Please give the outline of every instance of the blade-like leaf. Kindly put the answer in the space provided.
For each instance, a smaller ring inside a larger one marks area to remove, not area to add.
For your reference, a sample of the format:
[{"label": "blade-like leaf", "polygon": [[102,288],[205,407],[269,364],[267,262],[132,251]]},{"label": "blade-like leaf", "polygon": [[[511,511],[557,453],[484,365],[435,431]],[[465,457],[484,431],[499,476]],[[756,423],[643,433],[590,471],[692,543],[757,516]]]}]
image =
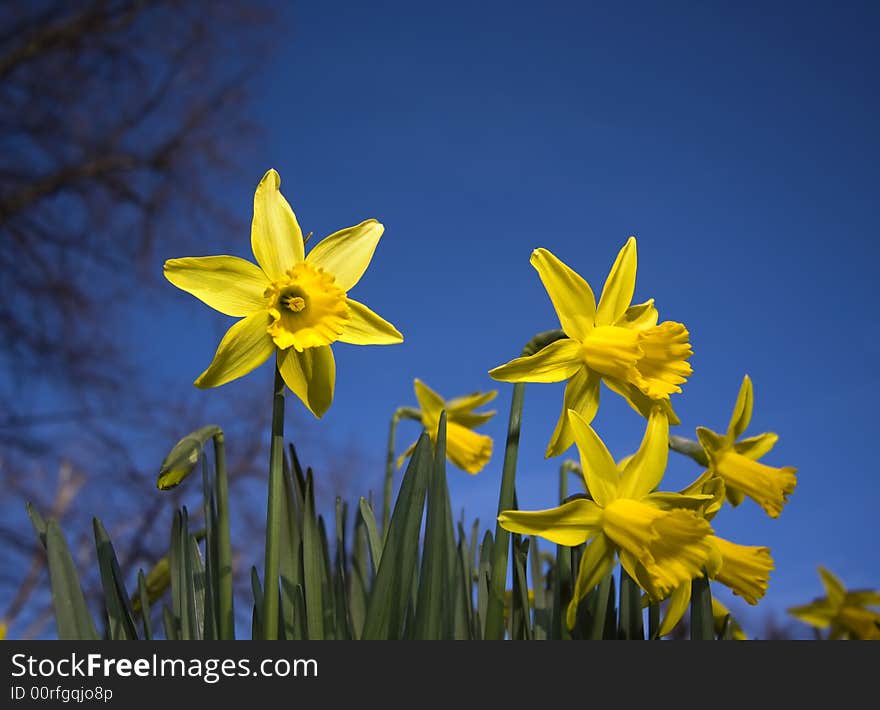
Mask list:
[{"label": "blade-like leaf", "polygon": [[146,580],[142,569],[139,569],[138,576],[138,597],[140,601],[140,607],[142,618],[144,637],[145,640],[153,640],[153,635],[151,623],[151,613],[149,596],[146,584]]},{"label": "blade-like leaf", "polygon": [[112,543],[104,527],[98,518],[93,518],[93,525],[97,557],[109,625],[109,633],[111,640],[135,640],[139,637],[133,620],[133,614]]},{"label": "blade-like leaf", "polygon": [[363,634],[363,639],[395,639],[402,638],[417,574],[419,536],[432,460],[431,441],[424,431],[411,458],[402,482],[392,516],[386,541],[369,599]]},{"label": "blade-like leaf", "polygon": [[303,589],[305,597],[308,640],[320,640],[324,638],[323,575],[324,556],[314,502],[314,486],[312,473],[310,468],[306,476],[302,530]]},{"label": "blade-like leaf", "polygon": [[712,598],[708,579],[705,575],[692,580],[691,613],[691,640],[715,640],[714,623],[712,608]]},{"label": "blade-like leaf", "polygon": [[98,640],[99,636],[89,612],[76,569],[65,538],[56,520],[50,520],[46,527],[47,562],[59,640]]}]

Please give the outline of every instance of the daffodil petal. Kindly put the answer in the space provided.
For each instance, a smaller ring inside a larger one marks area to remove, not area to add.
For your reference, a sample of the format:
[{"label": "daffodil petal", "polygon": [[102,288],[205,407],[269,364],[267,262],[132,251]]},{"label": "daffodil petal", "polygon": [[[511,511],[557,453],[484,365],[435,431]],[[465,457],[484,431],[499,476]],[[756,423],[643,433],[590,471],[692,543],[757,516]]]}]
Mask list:
[{"label": "daffodil petal", "polygon": [[656,326],[659,319],[659,314],[657,309],[654,305],[654,300],[653,298],[643,303],[629,306],[624,313],[614,324],[618,326],[638,330],[642,330]]},{"label": "daffodil petal", "polygon": [[569,409],[577,411],[588,424],[592,421],[599,407],[599,387],[601,379],[598,374],[586,367],[581,367],[571,378],[566,385],[562,410],[554,431],[545,453],[545,458],[551,458],[559,455],[566,451],[574,442],[574,436],[571,429],[568,414]]},{"label": "daffodil petal", "polygon": [[752,460],[757,460],[771,451],[777,442],[779,438],[777,434],[771,432],[767,432],[737,441],[733,447],[736,452]]},{"label": "daffodil petal", "polygon": [[745,375],[742,382],[729,424],[727,435],[729,442],[733,442],[744,432],[751,420],[753,408],[753,390],[752,383],[748,375]]},{"label": "daffodil petal", "polygon": [[845,604],[859,606],[880,606],[880,591],[868,590],[853,590],[846,592]]},{"label": "daffodil petal", "polygon": [[617,496],[619,477],[615,462],[605,445],[596,433],[580,414],[573,410],[569,410],[570,425],[576,445],[579,451],[584,480],[587,487],[595,501],[603,507]]},{"label": "daffodil petal", "polygon": [[475,392],[451,399],[446,403],[447,411],[450,415],[460,413],[469,412],[495,399],[497,395],[497,391],[493,390],[488,392]]},{"label": "daffodil petal", "polygon": [[417,377],[414,381],[414,391],[422,413],[422,420],[424,425],[430,434],[432,429],[435,430],[433,436],[435,436],[438,423],[442,412],[445,408],[445,402],[441,396]]},{"label": "daffodil petal", "polygon": [[800,606],[790,608],[787,610],[789,614],[802,621],[817,628],[827,628],[831,623],[836,613],[836,611],[828,605],[827,601],[823,600]]},{"label": "daffodil petal", "polygon": [[680,421],[675,412],[668,397],[658,400],[651,399],[642,392],[635,386],[619,379],[605,376],[603,379],[606,385],[613,391],[622,396],[632,409],[647,419],[653,407],[660,405],[666,413],[670,425],[679,425]]},{"label": "daffodil petal", "polygon": [[575,626],[578,606],[580,602],[605,576],[613,566],[615,551],[604,534],[598,534],[587,547],[581,559],[573,593],[566,614],[566,622],[569,629]]},{"label": "daffodil petal", "polygon": [[266,310],[253,314],[240,320],[229,329],[221,340],[211,364],[195,381],[195,385],[200,388],[217,387],[247,374],[265,362],[275,350],[275,346],[266,329],[271,318]]},{"label": "daffodil petal", "polygon": [[497,517],[501,527],[510,532],[527,535],[537,535],[557,544],[568,546],[577,546],[587,541],[599,529],[602,514],[601,509],[592,501],[582,498],[578,498],[551,509],[535,511],[526,511],[512,510],[504,511]]},{"label": "daffodil petal", "polygon": [[768,586],[770,573],[775,567],[769,548],[736,544],[712,535],[711,540],[718,552],[720,563],[717,570],[709,570],[710,575],[729,588],[748,603],[754,605],[765,595]]},{"label": "daffodil petal", "polygon": [[446,450],[447,458],[460,468],[470,474],[478,474],[485,466],[492,456],[493,440],[489,436],[477,433],[453,421],[447,421],[447,431]]},{"label": "daffodil petal", "polygon": [[661,637],[670,634],[684,615],[690,603],[692,587],[690,583],[686,583],[677,587],[670,596],[668,605],[657,635]]},{"label": "daffodil petal", "polygon": [[280,191],[280,175],[272,168],[262,178],[255,192],[251,239],[253,253],[259,265],[271,280],[279,280],[297,263],[304,259],[304,248],[301,228],[289,204]]},{"label": "daffodil petal", "polygon": [[597,307],[595,321],[595,325],[611,325],[624,315],[632,300],[634,291],[637,267],[637,254],[636,241],[634,237],[630,237],[619,253],[608,275]]},{"label": "daffodil petal", "polygon": [[826,568],[820,565],[818,571],[829,602],[833,606],[838,606],[842,604],[846,595],[846,589],[841,580]]},{"label": "daffodil petal", "polygon": [[341,342],[359,345],[376,345],[397,344],[403,342],[403,336],[392,324],[386,321],[366,306],[348,297],[346,303],[348,307],[349,319],[345,324],[344,331],[337,339]]},{"label": "daffodil petal", "polygon": [[269,282],[263,271],[253,263],[234,256],[210,256],[169,259],[164,263],[163,274],[172,284],[196,297],[214,309],[229,316],[244,317],[266,307],[265,292]]},{"label": "daffodil petal", "polygon": [[668,457],[668,418],[660,407],[655,407],[649,417],[642,442],[639,449],[626,465],[621,476],[618,494],[623,497],[641,498],[652,492],[658,485],[662,479],[666,469]]},{"label": "daffodil petal", "polygon": [[553,342],[531,356],[519,357],[488,372],[493,379],[506,382],[539,382],[543,383],[556,382],[568,379],[583,365],[580,342],[569,339],[562,339]]},{"label": "daffodil petal", "polygon": [[311,264],[324,270],[335,277],[336,285],[344,291],[348,291],[355,286],[369,265],[378,243],[384,231],[384,226],[375,219],[369,219],[357,225],[335,232],[322,240],[310,251],[306,259]]},{"label": "daffodil petal", "polygon": [[278,352],[278,366],[282,376],[289,389],[294,393],[317,418],[321,418],[332,403],[335,385],[335,360],[330,346],[320,346],[297,351],[293,347]]},{"label": "daffodil petal", "polygon": [[461,412],[451,413],[447,408],[448,421],[457,423],[467,428],[472,429],[491,420],[497,414],[497,410],[492,410],[478,413],[474,412]]},{"label": "daffodil petal", "polygon": [[596,312],[595,297],[589,285],[583,278],[546,249],[540,248],[532,252],[530,262],[537,272],[553,304],[563,330],[570,338],[583,339],[592,328]]}]

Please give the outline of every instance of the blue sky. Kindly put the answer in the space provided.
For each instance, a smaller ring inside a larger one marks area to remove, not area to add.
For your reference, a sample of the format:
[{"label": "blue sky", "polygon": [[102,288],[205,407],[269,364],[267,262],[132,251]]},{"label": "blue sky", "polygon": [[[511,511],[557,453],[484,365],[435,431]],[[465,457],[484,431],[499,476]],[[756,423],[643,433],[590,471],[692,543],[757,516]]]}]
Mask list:
[{"label": "blue sky", "polygon": [[[335,346],[338,374],[335,404],[316,428],[338,447],[355,445],[364,455],[372,488],[380,481],[388,418],[396,406],[415,403],[411,381],[418,376],[446,396],[497,387],[499,416],[483,429],[503,442],[512,386],[492,383],[486,371],[515,356],[533,333],[558,326],[550,303],[528,259],[534,247],[547,247],[599,289],[618,250],[630,234],[638,238],[637,300],[655,297],[663,319],[683,321],[691,332],[694,374],[674,403],[683,423],[677,433],[693,437],[697,424],[723,431],[744,373],[755,381],[756,406],[750,433],[776,431],[781,441],[765,461],[799,468],[799,487],[779,520],[770,520],[751,501],[716,518],[716,531],[740,543],[770,545],[777,563],[764,604],[744,614],[745,623],[820,593],[816,564],[827,564],[851,587],[880,586],[878,489],[873,429],[880,336],[874,311],[878,169],[876,4],[712,3],[385,3],[297,3],[281,11],[284,30],[272,59],[253,80],[252,116],[263,132],[224,201],[248,223],[254,187],[265,170],[274,167],[304,230],[319,237],[374,216],[387,227],[372,266],[351,294],[399,326],[407,341],[394,347]],[[229,320],[173,288],[143,332],[171,334],[182,349],[160,373],[167,386],[186,388],[208,363]],[[562,384],[528,386],[517,484],[522,508],[547,507],[555,502],[559,461],[542,457],[561,405]],[[488,468],[477,477],[450,470],[453,505],[491,525],[497,503],[501,444]],[[645,424],[618,398],[605,389],[595,427],[618,457],[633,452]],[[206,239],[199,254],[229,253],[249,257],[249,233]],[[689,460],[670,458],[668,488],[683,484],[700,472]],[[269,396],[269,366],[227,388],[263,387]],[[159,343],[142,343],[144,362],[159,356]],[[402,425],[401,446],[417,435],[415,425]]]}]

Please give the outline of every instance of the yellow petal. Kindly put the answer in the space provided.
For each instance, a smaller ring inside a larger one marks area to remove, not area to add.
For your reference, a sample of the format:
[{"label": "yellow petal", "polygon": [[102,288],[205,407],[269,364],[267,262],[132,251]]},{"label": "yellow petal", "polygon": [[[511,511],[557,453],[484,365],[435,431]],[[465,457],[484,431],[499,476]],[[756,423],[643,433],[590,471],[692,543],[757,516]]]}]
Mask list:
[{"label": "yellow petal", "polygon": [[447,408],[448,421],[457,423],[469,429],[472,429],[491,420],[497,414],[497,410],[491,410],[484,412],[461,412],[451,413]]},{"label": "yellow petal", "polygon": [[826,596],[832,606],[841,606],[846,595],[846,589],[841,580],[826,568],[820,565],[818,569],[821,580],[826,592]]},{"label": "yellow petal", "polygon": [[537,535],[557,544],[568,546],[576,546],[585,542],[596,533],[601,523],[602,511],[594,502],[583,498],[578,498],[555,508],[536,511],[524,511],[512,510],[504,511],[497,517],[501,527],[511,532],[527,535]]},{"label": "yellow petal", "polygon": [[640,330],[638,343],[643,355],[636,364],[636,375],[629,380],[649,397],[654,400],[665,398],[672,394],[681,392],[681,386],[694,371],[687,360],[694,353],[689,341],[689,333],[683,324],[670,321],[666,321],[657,326]]},{"label": "yellow petal", "polygon": [[566,385],[562,410],[554,431],[545,453],[545,458],[555,457],[566,451],[574,442],[574,438],[569,421],[568,414],[569,409],[576,411],[588,424],[592,421],[599,407],[599,385],[601,379],[598,374],[586,367],[581,367],[571,378]]},{"label": "yellow petal", "polygon": [[846,592],[845,603],[849,605],[858,606],[880,606],[880,591],[868,590],[853,590]]},{"label": "yellow petal", "polygon": [[219,345],[211,365],[195,380],[195,385],[200,388],[216,387],[243,376],[262,364],[271,356],[275,349],[274,344],[266,330],[271,317],[264,311],[255,313],[237,322],[226,332]]},{"label": "yellow petal", "polygon": [[369,265],[377,245],[384,231],[384,226],[374,219],[369,219],[355,226],[344,229],[327,236],[312,249],[306,258],[308,262],[334,276],[338,287],[347,292],[355,286]]},{"label": "yellow petal", "polygon": [[690,604],[692,587],[691,583],[685,583],[676,588],[669,597],[669,603],[657,634],[662,637],[669,634],[680,621]]},{"label": "yellow petal", "polygon": [[742,382],[733,411],[729,424],[727,435],[729,443],[735,441],[747,428],[752,416],[753,404],[753,390],[752,383],[748,375],[745,375]]},{"label": "yellow petal", "polygon": [[414,379],[414,386],[415,395],[418,401],[422,414],[422,422],[432,439],[432,441],[436,439],[437,429],[441,414],[445,407],[445,403],[442,397],[419,379]]},{"label": "yellow petal", "polygon": [[774,565],[769,548],[735,544],[722,538],[712,536],[711,540],[720,553],[721,559],[720,569],[714,574],[714,578],[731,589],[736,594],[744,598],[747,603],[754,605],[765,595],[768,586],[770,571],[774,569]]},{"label": "yellow petal", "polygon": [[278,366],[282,376],[289,389],[294,393],[317,418],[321,418],[332,403],[335,384],[335,360],[330,346],[321,346],[298,351],[292,348],[278,352]]},{"label": "yellow petal", "polygon": [[475,392],[451,399],[446,403],[448,415],[452,416],[456,414],[469,412],[495,399],[498,392],[493,390],[488,392]]},{"label": "yellow petal", "polygon": [[596,502],[601,506],[605,506],[617,496],[619,477],[615,462],[605,445],[589,424],[575,410],[569,410],[570,425],[580,456],[584,480],[587,488]]},{"label": "yellow petal", "polygon": [[658,400],[653,400],[648,397],[632,384],[610,377],[602,377],[605,384],[613,391],[625,399],[631,408],[647,419],[651,411],[656,406],[661,406],[666,413],[670,425],[679,425],[680,421],[675,412],[668,397]]},{"label": "yellow petal", "polygon": [[[795,491],[797,480],[795,467],[774,468],[751,460],[731,450],[723,451],[719,454],[707,449],[712,467],[725,482],[730,496],[731,490],[740,491],[760,505],[770,517],[776,518],[780,515],[789,495]],[[705,448],[703,441],[704,432],[698,429],[698,433]]]},{"label": "yellow petal", "polygon": [[558,382],[570,378],[583,365],[580,342],[569,339],[561,339],[551,343],[533,355],[515,359],[490,371],[489,375],[494,379],[506,382],[539,382],[543,383]]},{"label": "yellow petal", "polygon": [[477,474],[482,470],[491,458],[493,443],[491,437],[477,433],[455,422],[447,421],[447,429],[446,452],[448,458],[458,467],[470,474]]},{"label": "yellow petal", "polygon": [[546,249],[539,248],[532,252],[530,262],[537,272],[553,304],[564,332],[571,338],[582,340],[592,327],[596,311],[595,298],[590,287],[583,278]]},{"label": "yellow petal", "polygon": [[712,599],[712,607],[713,617],[716,634],[721,635],[724,631],[725,621],[729,619],[728,623],[731,630],[731,638],[734,640],[747,640],[747,636],[738,622],[733,618],[728,609],[714,597]]},{"label": "yellow petal", "polygon": [[621,476],[618,496],[639,499],[654,491],[662,479],[666,469],[668,456],[668,419],[660,407],[656,407],[650,414],[643,439],[639,449],[626,465]]},{"label": "yellow petal", "polygon": [[634,237],[630,237],[619,253],[607,277],[596,312],[595,325],[610,325],[622,317],[631,303],[634,291],[637,266],[637,254],[636,241]]},{"label": "yellow petal", "polygon": [[817,628],[827,628],[836,614],[836,609],[831,608],[826,600],[820,600],[809,604],[790,608],[787,610],[789,614],[806,623]]},{"label": "yellow petal", "polygon": [[700,575],[714,549],[706,537],[713,531],[708,523],[691,512],[684,510],[664,511],[642,502],[624,498],[618,498],[605,507],[602,522],[603,532],[619,547],[633,556],[644,568],[650,580],[643,588],[656,600],[665,598],[676,588]]},{"label": "yellow petal", "polygon": [[650,328],[656,326],[659,319],[659,315],[652,298],[645,302],[628,307],[624,313],[613,325],[639,330]]},{"label": "yellow petal", "polygon": [[229,316],[243,317],[266,308],[266,299],[264,295],[269,282],[262,270],[254,264],[238,257],[228,256],[210,256],[170,259],[165,262],[163,272],[166,278],[177,287],[193,295],[214,309]]},{"label": "yellow petal", "polygon": [[348,307],[349,317],[343,332],[337,339],[341,342],[359,345],[376,345],[395,344],[403,342],[403,336],[392,324],[386,321],[366,306],[347,297],[346,302]]},{"label": "yellow petal", "polygon": [[752,460],[757,460],[772,450],[779,438],[777,434],[767,432],[735,442],[733,447],[736,452]]},{"label": "yellow petal", "polygon": [[608,540],[605,535],[599,534],[587,547],[581,559],[572,597],[567,609],[566,622],[569,629],[574,628],[576,621],[578,604],[605,576],[613,566],[615,550]]},{"label": "yellow petal", "polygon": [[255,192],[251,239],[253,253],[259,265],[271,280],[283,279],[286,271],[304,259],[304,247],[301,229],[290,206],[280,191],[280,175],[272,168],[262,178]]}]

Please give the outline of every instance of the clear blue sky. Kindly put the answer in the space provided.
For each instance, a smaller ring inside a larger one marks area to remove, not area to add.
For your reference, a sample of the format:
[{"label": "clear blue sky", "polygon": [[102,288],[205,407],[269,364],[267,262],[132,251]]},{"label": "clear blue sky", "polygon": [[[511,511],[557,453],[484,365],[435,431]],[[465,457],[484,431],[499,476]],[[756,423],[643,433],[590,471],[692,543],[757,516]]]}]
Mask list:
[{"label": "clear blue sky", "polygon": [[[764,607],[778,611],[820,593],[816,564],[827,564],[851,587],[880,585],[875,415],[880,339],[875,311],[880,135],[877,130],[878,5],[871,3],[544,3],[300,2],[282,12],[284,33],[271,60],[253,80],[253,115],[264,135],[225,200],[247,223],[256,182],[272,166],[304,229],[319,237],[374,216],[387,227],[370,270],[351,294],[399,326],[407,341],[396,347],[335,346],[338,374],[335,404],[318,427],[338,446],[356,445],[375,468],[368,485],[380,482],[388,417],[399,404],[415,404],[411,380],[418,376],[447,396],[498,386],[498,416],[484,430],[503,442],[512,386],[492,383],[486,371],[514,356],[533,333],[557,326],[551,304],[528,260],[533,247],[548,247],[599,289],[615,254],[631,233],[639,238],[638,300],[655,296],[663,318],[686,322],[694,344],[694,375],[674,403],[684,423],[677,433],[692,436],[696,425],[724,429],[743,373],[753,376],[757,403],[750,433],[773,430],[782,438],[766,462],[799,467],[799,487],[779,520],[770,520],[751,501],[716,518],[716,531],[740,543],[770,545],[777,564],[765,602],[743,619],[758,621]],[[171,387],[187,388],[212,357],[218,337],[232,321],[176,290],[152,315],[151,332],[163,332],[182,346],[164,377]],[[528,386],[517,484],[522,508],[547,507],[555,502],[559,460],[544,461],[543,451],[561,406],[562,384]],[[450,470],[453,505],[492,525],[500,477],[501,443],[488,468],[477,477]],[[644,422],[606,389],[595,427],[618,457],[635,450]],[[200,254],[229,253],[249,257],[249,233],[206,239]],[[667,487],[677,487],[700,472],[694,464],[672,457]],[[269,393],[269,366],[229,388],[262,387]],[[415,425],[402,426],[401,446],[416,436]],[[158,345],[144,344],[144,358],[157,354]]]}]

